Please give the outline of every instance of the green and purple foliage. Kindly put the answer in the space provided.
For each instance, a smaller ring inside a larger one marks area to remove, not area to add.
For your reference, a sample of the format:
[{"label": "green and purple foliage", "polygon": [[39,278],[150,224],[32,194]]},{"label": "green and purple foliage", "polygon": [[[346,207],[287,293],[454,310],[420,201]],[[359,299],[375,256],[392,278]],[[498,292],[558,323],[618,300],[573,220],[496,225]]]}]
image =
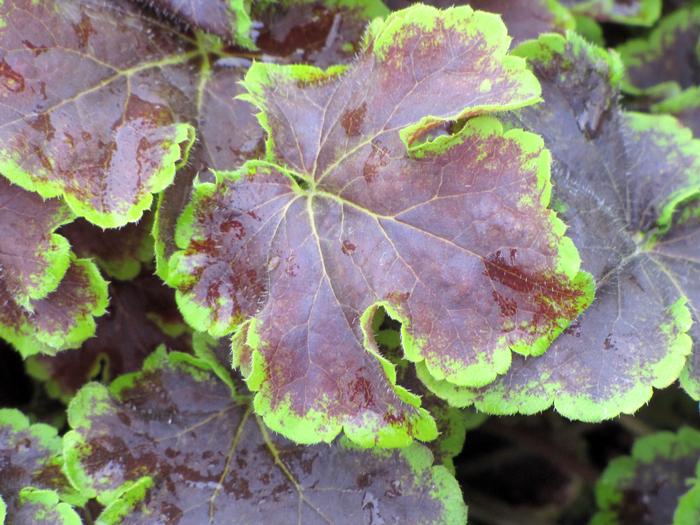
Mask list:
[{"label": "green and purple foliage", "polygon": [[[0,0],[0,335],[9,349],[0,348],[0,435],[0,524],[467,524],[490,524],[699,525],[700,420],[686,405],[700,399],[700,141],[700,69],[698,8],[651,0],[475,0],[471,2],[346,0]],[[602,444],[593,437],[605,430],[616,436]],[[31,386],[25,399],[17,392],[22,380]],[[511,489],[524,476],[527,488]]]}]

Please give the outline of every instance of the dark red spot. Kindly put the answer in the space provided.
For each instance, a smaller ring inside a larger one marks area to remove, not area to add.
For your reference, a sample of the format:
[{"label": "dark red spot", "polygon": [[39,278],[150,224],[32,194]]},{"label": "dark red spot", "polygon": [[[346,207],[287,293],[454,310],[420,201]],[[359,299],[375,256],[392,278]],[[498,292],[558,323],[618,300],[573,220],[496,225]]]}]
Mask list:
[{"label": "dark red spot", "polygon": [[368,161],[363,165],[363,177],[367,183],[371,183],[375,180],[378,173],[378,169],[377,166]]},{"label": "dark red spot", "polygon": [[371,475],[368,473],[365,473],[358,475],[356,479],[356,484],[358,489],[363,489],[369,487],[371,484]]},{"label": "dark red spot", "polygon": [[224,233],[228,233],[233,231],[234,236],[239,240],[243,239],[246,235],[246,231],[244,225],[238,220],[234,219],[230,219],[223,222],[220,226],[220,231]]},{"label": "dark red spot", "polygon": [[351,242],[347,240],[345,240],[344,242],[343,240],[341,251],[346,255],[351,255],[356,250],[356,246]]},{"label": "dark red spot", "polygon": [[13,93],[19,93],[25,90],[25,81],[24,77],[13,69],[11,67],[3,58],[0,62],[0,76],[2,76],[2,84],[4,88]]},{"label": "dark red spot", "polygon": [[73,28],[76,35],[78,39],[80,47],[85,48],[89,41],[90,36],[97,34],[93,26],[89,17],[83,13],[80,20],[77,24],[73,24]]},{"label": "dark red spot", "polygon": [[509,297],[505,297],[505,292],[494,294],[494,299],[503,313],[515,312],[519,309],[534,312],[532,323],[537,332],[546,334],[561,318],[570,319],[575,318],[579,310],[578,299],[582,296],[582,291],[562,283],[566,277],[554,274],[536,273],[525,271],[517,262],[517,249],[510,249],[507,261],[500,250],[484,260],[485,274],[489,279],[504,286],[514,293]]},{"label": "dark red spot", "polygon": [[191,239],[186,252],[189,255],[196,253],[201,253],[205,254],[209,256],[215,256],[218,252],[218,248],[216,243],[212,238],[205,239],[201,240]]},{"label": "dark red spot", "polygon": [[603,343],[603,346],[605,350],[609,350],[614,349],[616,348],[615,344],[612,341],[612,333],[609,333],[606,337]]},{"label": "dark red spot", "polygon": [[360,106],[352,110],[347,110],[342,113],[340,120],[341,124],[347,135],[351,137],[357,136],[361,134],[363,123],[366,115],[367,107],[366,103],[363,102]]},{"label": "dark red spot", "polygon": [[570,335],[579,338],[581,337],[581,332],[580,328],[581,328],[580,320],[577,320],[573,322],[564,330],[563,334]]},{"label": "dark red spot", "polygon": [[247,211],[246,214],[255,220],[260,221],[261,219],[256,213],[255,211],[251,210],[249,211]]},{"label": "dark red spot", "polygon": [[372,148],[371,152],[368,156],[363,167],[363,177],[367,183],[372,183],[377,177],[379,173],[379,169],[386,166],[390,161],[387,147],[376,141],[371,144]]},{"label": "dark red spot", "polygon": [[364,376],[358,376],[357,378],[350,382],[349,386],[350,392],[350,400],[361,408],[367,408],[373,404],[373,396],[371,384]]},{"label": "dark red spot", "polygon": [[123,412],[117,412],[117,416],[123,425],[128,426],[131,424],[131,420],[128,415]]},{"label": "dark red spot", "polygon": [[504,317],[511,317],[515,315],[517,311],[517,303],[514,299],[510,299],[505,297],[501,294],[494,290],[492,294],[494,300],[500,308],[501,315]]},{"label": "dark red spot", "polygon": [[44,140],[49,141],[53,139],[55,134],[55,129],[52,124],[49,115],[45,113],[42,113],[37,116],[29,121],[29,125],[35,130],[40,133],[44,135]]},{"label": "dark red spot", "polygon": [[47,51],[47,48],[34,45],[34,44],[27,40],[22,40],[22,44],[27,48],[31,50],[35,57],[36,57]]},{"label": "dark red spot", "polygon": [[406,420],[406,416],[405,413],[395,414],[388,412],[384,414],[383,419],[387,424],[394,425],[403,426]]}]

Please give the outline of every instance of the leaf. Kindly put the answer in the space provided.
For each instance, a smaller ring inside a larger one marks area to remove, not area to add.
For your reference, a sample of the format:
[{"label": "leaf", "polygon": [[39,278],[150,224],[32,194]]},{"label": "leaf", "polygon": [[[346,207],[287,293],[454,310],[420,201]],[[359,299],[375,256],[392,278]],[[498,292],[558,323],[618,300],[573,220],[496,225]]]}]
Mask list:
[{"label": "leaf", "polygon": [[684,89],[700,83],[700,67],[696,49],[696,45],[700,36],[700,7],[688,7],[676,11],[663,18],[647,39],[635,39],[629,40],[616,48],[620,54],[626,67],[622,88],[631,94],[645,94],[663,97],[676,94],[680,89]]},{"label": "leaf", "polygon": [[81,525],[82,521],[77,513],[69,504],[60,501],[59,497],[54,491],[48,490],[39,490],[31,488],[26,488],[21,491],[19,497],[21,505],[14,516],[14,523],[30,523],[34,525]]},{"label": "leaf", "polygon": [[[173,112],[161,86],[169,84],[163,69],[185,63],[193,57],[176,38],[155,38],[151,24],[128,8],[123,1],[14,0],[0,5],[0,49],[4,55],[0,63],[4,101],[0,116],[0,172],[13,182],[44,197],[63,196],[74,213],[102,227],[114,227],[138,220],[152,202],[152,193],[158,193],[172,182],[177,162],[185,159],[194,138],[194,130]],[[114,45],[125,41],[129,45]]]},{"label": "leaf", "polygon": [[[456,2],[452,0],[427,0],[423,3],[440,8],[446,8],[456,5],[468,5],[475,9],[500,14],[513,40],[513,45],[517,45],[523,41],[534,38],[545,32],[563,32],[574,27],[574,20],[566,8],[557,0],[476,0]],[[388,0],[384,2],[393,10],[401,9],[415,3],[410,0]]]},{"label": "leaf", "polygon": [[693,350],[680,377],[680,384],[693,399],[700,400],[700,251],[700,200],[696,198],[688,203],[679,213],[679,217],[674,228],[660,238],[657,245],[658,251],[675,282],[676,286],[682,287],[688,299],[688,307],[693,317],[693,324],[689,331],[693,341]]},{"label": "leaf", "polygon": [[356,524],[389,521],[407,523],[466,523],[466,512],[456,480],[441,466],[432,466],[432,456],[425,447],[415,444],[400,451],[362,450],[341,439],[330,446],[301,447],[269,432],[247,403],[232,399],[230,389],[214,375],[206,363],[183,354],[167,354],[161,349],[147,360],[143,372],[119,377],[109,388],[93,383],[83,388],[69,406],[69,420],[73,429],[64,438],[69,477],[85,494],[93,493],[106,507],[98,522],[103,523],[243,523],[287,523],[292,520],[311,525],[318,523]]},{"label": "leaf", "polygon": [[[251,62],[246,59],[224,56],[215,60],[204,62],[198,77],[196,94],[192,98],[198,102],[194,118],[199,134],[189,158],[189,165],[178,173],[177,180],[160,195],[154,228],[157,274],[167,281],[167,261],[177,249],[174,240],[176,221],[190,197],[193,179],[197,174],[206,180],[208,169],[231,170],[238,168],[247,160],[262,157],[264,153],[264,134],[255,116],[256,110],[252,105],[238,98],[246,90],[240,85]],[[369,16],[376,16],[382,12],[375,2],[362,2],[363,10],[358,9],[359,2],[309,2],[297,0],[286,2],[288,5],[265,9],[256,4],[256,24],[263,24],[256,41],[265,53],[275,56],[275,60],[291,62],[308,61],[315,65],[324,66],[350,60],[358,46]],[[230,133],[231,122],[236,122],[236,133]],[[333,20],[340,20],[340,24],[334,24]]]},{"label": "leaf", "polygon": [[695,136],[700,136],[700,87],[691,87],[683,91],[658,103],[654,104],[651,108],[654,113],[667,113],[673,115],[681,122],[692,130]]},{"label": "leaf", "polygon": [[54,199],[45,201],[35,194],[25,191],[0,178],[0,223],[3,227],[0,245],[1,294],[10,296],[16,304],[28,307],[32,300],[42,299],[57,288],[68,268],[70,261],[70,246],[65,238],[55,233],[56,229],[73,219],[71,212],[60,200]]},{"label": "leaf", "polygon": [[451,473],[455,474],[455,468],[453,462],[454,457],[461,453],[464,447],[466,432],[480,426],[490,416],[468,409],[458,409],[450,406],[426,387],[416,375],[415,367],[405,361],[401,360],[400,351],[401,345],[400,324],[388,317],[381,308],[373,318],[373,335],[377,345],[376,351],[391,361],[397,367],[397,383],[411,392],[420,396],[422,405],[435,419],[439,434],[437,439],[426,444],[433,454],[436,463],[444,465]]},{"label": "leaf", "polygon": [[[27,523],[72,525],[80,522],[70,521],[70,517],[74,512],[67,503],[59,503],[59,496],[65,502],[80,505],[86,501],[71,486],[62,471],[61,440],[55,428],[42,423],[32,424],[20,411],[13,409],[0,409],[0,465],[2,465],[2,475],[0,479],[0,498],[4,508],[0,510],[0,523],[16,524]],[[52,521],[48,518],[55,514],[66,516],[66,521]],[[38,511],[42,508],[50,513],[46,519],[39,519]]]},{"label": "leaf", "polygon": [[[434,430],[426,412],[417,410],[418,400],[393,386],[394,372],[367,349],[362,324],[380,304],[404,324],[404,350],[411,361],[427,360],[432,373],[460,384],[485,384],[509,367],[511,347],[522,353],[541,353],[590,299],[591,282],[578,271],[578,255],[548,203],[548,155],[538,137],[518,131],[504,133],[495,118],[472,119],[459,134],[417,144],[417,138],[446,121],[498,109],[518,107],[536,99],[538,89],[520,61],[504,55],[509,44],[500,18],[464,7],[443,11],[417,6],[372,23],[359,59],[342,73],[337,67],[324,72],[308,66],[253,65],[246,78],[249,99],[260,107],[262,125],[268,129],[268,161],[251,161],[237,172],[218,173],[216,183],[196,183],[191,202],[180,218],[175,238],[180,251],[171,256],[167,282],[178,289],[177,298],[184,317],[195,329],[219,336],[231,333],[244,321],[234,352],[248,371],[247,384],[257,392],[255,408],[273,429],[303,443],[332,440],[343,428],[354,442],[387,446],[405,445],[412,437],[431,439]],[[502,186],[508,195],[483,198]]]},{"label": "leaf", "polygon": [[445,383],[436,384],[427,372],[419,370],[419,375],[437,393],[459,407],[473,403],[477,409],[494,414],[535,413],[552,406],[565,417],[586,421],[597,421],[638,410],[652,396],[652,388],[665,388],[679,377],[693,344],[687,332],[697,315],[700,296],[697,277],[700,245],[697,241],[697,220],[680,223],[673,218],[684,199],[700,191],[700,144],[672,117],[623,112],[617,106],[618,92],[616,86],[621,67],[615,57],[571,34],[568,40],[553,34],[521,47],[518,53],[529,57],[543,88],[544,105],[513,114],[513,124],[542,134],[553,155],[554,200],[582,257],[582,268],[593,274],[597,283],[596,299],[586,312],[561,335],[543,356],[535,359],[516,356],[509,371],[493,383],[479,390],[456,389]]},{"label": "leaf", "polygon": [[380,0],[286,0],[282,2],[257,2],[252,8],[257,29],[255,43],[264,53],[280,57],[285,63],[307,63],[322,67],[349,62],[359,47],[359,41],[369,20],[387,15],[389,11]]},{"label": "leaf", "polygon": [[190,337],[176,307],[172,290],[164,286],[160,280],[153,276],[144,275],[130,282],[113,282],[110,286],[111,304],[109,313],[98,320],[95,336],[84,343],[79,351],[61,352],[54,356],[32,356],[27,362],[27,371],[34,377],[47,383],[46,387],[49,394],[67,403],[82,385],[98,377],[103,381],[109,381],[121,374],[139,370],[145,358],[161,344],[165,344],[174,349],[188,351],[190,347]]},{"label": "leaf", "polygon": [[107,285],[94,264],[88,260],[71,257],[70,265],[57,289],[43,299],[30,302],[27,309],[15,303],[11,294],[5,289],[0,287],[0,303],[3,307],[0,311],[0,337],[8,341],[25,357],[39,353],[52,355],[61,350],[79,347],[87,339],[95,333],[95,318],[104,314],[108,303]]},{"label": "leaf", "polygon": [[569,8],[575,15],[583,15],[592,17],[602,22],[611,22],[630,25],[643,26],[651,26],[656,22],[661,13],[662,4],[661,0],[562,0],[563,4]]},{"label": "leaf", "polygon": [[590,525],[649,525],[665,523],[671,525],[694,525],[700,517],[700,484],[698,480],[700,473],[700,432],[684,426],[677,433],[661,432],[649,435],[637,440],[632,451],[632,455],[615,459],[609,464],[596,486],[596,497],[600,510]]},{"label": "leaf", "polygon": [[153,259],[152,215],[146,212],[139,222],[130,224],[118,229],[103,231],[84,220],[80,219],[62,228],[61,232],[68,238],[75,253],[81,258],[92,258],[106,274],[115,279],[122,280],[130,280],[136,278],[141,272],[144,265],[148,265]]},{"label": "leaf", "polygon": [[246,47],[253,47],[250,36],[251,28],[251,20],[247,7],[248,3],[243,0],[198,0],[194,1],[188,0],[135,0],[146,5],[160,15],[166,18],[171,18],[192,27],[218,36],[226,40],[233,40]]}]

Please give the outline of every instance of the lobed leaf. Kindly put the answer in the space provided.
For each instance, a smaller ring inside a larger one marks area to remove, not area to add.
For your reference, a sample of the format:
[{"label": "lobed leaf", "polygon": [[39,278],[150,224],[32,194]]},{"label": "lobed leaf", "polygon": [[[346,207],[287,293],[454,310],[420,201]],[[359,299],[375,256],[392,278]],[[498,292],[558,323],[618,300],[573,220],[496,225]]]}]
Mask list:
[{"label": "lobed leaf", "polygon": [[[552,32],[563,32],[574,27],[574,20],[568,10],[557,0],[475,0],[456,2],[448,0],[430,0],[423,3],[440,8],[446,8],[456,5],[468,5],[475,9],[481,10],[501,15],[510,35],[513,39],[512,45],[516,45],[526,40],[537,38],[541,33]],[[400,9],[415,3],[409,0],[387,0],[387,5],[393,9]]]},{"label": "lobed leaf", "polygon": [[188,523],[287,523],[291,519],[306,524],[324,523],[353,524],[389,521],[456,524],[466,523],[466,512],[457,483],[442,466],[433,466],[430,451],[416,444],[399,451],[362,450],[341,439],[330,446],[301,447],[269,432],[245,401],[231,397],[231,392],[204,361],[160,350],[147,360],[143,371],[118,378],[109,388],[93,383],[83,388],[69,406],[69,420],[73,429],[63,438],[70,480],[88,494],[93,494],[107,507],[97,521],[104,523],[166,522],[174,525]]},{"label": "lobed leaf", "polygon": [[639,26],[652,26],[657,20],[661,14],[662,0],[562,0],[563,4],[569,8],[574,14],[592,17],[601,22],[611,22]]},{"label": "lobed leaf", "polygon": [[94,337],[84,342],[79,351],[61,352],[54,356],[32,356],[27,361],[27,370],[30,375],[46,383],[47,392],[53,397],[60,399],[67,403],[80,387],[92,380],[108,381],[122,374],[139,370],[145,360],[161,343],[177,350],[190,351],[190,338],[187,328],[176,307],[172,290],[164,286],[157,277],[144,275],[130,282],[113,282],[110,286],[111,303],[109,312],[98,320]]},{"label": "lobed leaf", "polygon": [[40,197],[11,184],[6,179],[0,179],[0,222],[3,226],[3,234],[0,238],[0,261],[1,279],[0,286],[17,304],[28,308],[32,300],[42,299],[55,290],[64,276],[70,263],[70,246],[65,238],[55,233],[60,226],[73,220],[73,216],[69,209],[59,200],[55,199],[45,201]]},{"label": "lobed leaf", "polygon": [[617,84],[621,69],[615,57],[574,35],[565,38],[551,34],[520,48],[519,53],[530,58],[543,87],[545,106],[512,114],[512,123],[542,134],[553,155],[554,201],[569,229],[569,234],[581,251],[582,268],[592,273],[597,282],[596,298],[591,307],[558,338],[546,354],[538,358],[515,357],[512,367],[500,379],[481,389],[457,389],[448,384],[435,382],[424,369],[418,373],[437,393],[458,405],[474,404],[477,409],[496,414],[535,413],[553,405],[561,414],[573,419],[596,421],[635,411],[650,399],[652,388],[665,388],[679,377],[694,344],[687,333],[697,316],[700,301],[698,223],[693,217],[679,223],[677,212],[685,200],[700,191],[700,143],[672,117],[627,113],[617,107]]},{"label": "lobed leaf", "polygon": [[82,521],[78,513],[67,503],[61,502],[57,492],[50,490],[41,490],[28,487],[19,492],[20,506],[13,517],[13,523],[30,523],[33,525],[81,525]]},{"label": "lobed leaf", "polygon": [[79,347],[87,339],[95,333],[95,318],[104,314],[108,305],[107,284],[92,261],[71,257],[70,264],[57,289],[43,299],[32,301],[25,307],[15,303],[13,297],[4,287],[0,287],[0,303],[3,307],[0,311],[0,337],[8,341],[25,357],[40,353],[52,355],[61,350]]},{"label": "lobed leaf", "polygon": [[700,87],[691,87],[683,91],[651,106],[652,112],[664,114],[665,113],[673,115],[681,122],[692,130],[695,136],[700,136]]},{"label": "lobed leaf", "polygon": [[[2,470],[0,481],[0,523],[17,523],[56,524],[75,525],[74,512],[68,503],[80,505],[86,500],[72,488],[62,471],[61,440],[55,428],[45,424],[30,424],[29,420],[19,411],[12,409],[0,409],[0,463]],[[53,519],[59,516],[66,520]]]},{"label": "lobed leaf", "polygon": [[696,45],[700,36],[700,8],[691,6],[676,11],[663,18],[647,39],[635,39],[629,40],[616,48],[626,67],[622,87],[626,91],[633,94],[645,94],[664,97],[677,94],[680,89],[684,89],[700,83],[700,69],[696,49]]},{"label": "lobed leaf", "polygon": [[[185,159],[194,138],[194,130],[173,112],[167,92],[160,87],[170,83],[161,68],[182,63],[193,57],[176,38],[162,38],[151,30],[152,25],[128,7],[124,1],[14,0],[0,5],[0,49],[4,53],[0,65],[4,103],[0,113],[0,172],[11,181],[44,197],[62,196],[75,213],[102,227],[114,227],[138,220],[151,203],[153,193],[158,193],[172,182],[177,162]],[[114,45],[116,39],[129,45]]]},{"label": "lobed leaf", "polygon": [[556,215],[546,208],[549,201],[549,157],[538,137],[517,130],[504,133],[495,118],[474,118],[457,134],[418,144],[418,138],[447,121],[493,110],[518,107],[536,100],[539,89],[519,59],[507,56],[508,39],[500,18],[464,7],[442,11],[418,5],[371,24],[362,51],[352,66],[324,71],[306,66],[253,65],[245,79],[249,100],[261,109],[260,119],[268,134],[268,161],[251,161],[235,173],[218,173],[216,183],[196,183],[191,202],[179,219],[175,240],[180,250],[171,257],[166,281],[178,290],[177,298],[186,320],[195,328],[219,336],[231,333],[244,322],[233,348],[237,362],[246,368],[248,385],[258,392],[255,408],[272,428],[300,442],[331,441],[343,427],[352,440],[367,445],[402,446],[413,438],[434,438],[434,425],[415,397],[396,387],[392,368],[367,349],[362,323],[371,321],[375,305],[382,305],[403,324],[404,351],[411,361],[427,360],[432,374],[460,384],[484,385],[509,367],[511,347],[525,354],[542,352],[590,300],[591,281],[578,271],[578,256]]},{"label": "lobed leaf", "polygon": [[664,523],[672,525],[693,525],[700,517],[700,462],[700,432],[684,426],[677,433],[661,432],[638,439],[632,451],[632,455],[612,460],[596,485],[596,498],[600,509],[590,525],[648,525]]}]

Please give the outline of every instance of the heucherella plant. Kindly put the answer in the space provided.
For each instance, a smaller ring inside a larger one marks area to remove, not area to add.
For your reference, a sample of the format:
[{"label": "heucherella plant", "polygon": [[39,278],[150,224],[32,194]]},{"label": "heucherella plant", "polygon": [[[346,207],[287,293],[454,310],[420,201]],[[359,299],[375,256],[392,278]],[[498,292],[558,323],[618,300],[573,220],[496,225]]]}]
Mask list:
[{"label": "heucherella plant", "polygon": [[[534,414],[549,409],[578,422],[596,422],[634,413],[658,390],[679,381],[686,398],[700,399],[698,306],[700,302],[700,143],[693,136],[694,81],[678,65],[650,77],[660,56],[650,43],[683,50],[694,33],[694,18],[671,13],[649,36],[606,51],[574,32],[575,27],[602,41],[613,23],[649,27],[660,16],[660,2],[524,0],[420,3],[372,0],[0,0],[0,337],[18,352],[38,393],[18,407],[0,408],[0,524],[305,524],[466,524],[471,432],[489,434],[501,420],[488,415]],[[646,507],[634,519],[688,525],[697,517],[698,432],[686,428],[639,438],[630,457],[612,461],[598,482],[596,525],[629,523],[632,493],[643,495]],[[668,497],[657,497],[650,480],[671,471]],[[477,497],[475,518],[488,521],[483,500]],[[589,482],[591,468],[575,467]],[[636,420],[628,428],[650,434]]]}]

